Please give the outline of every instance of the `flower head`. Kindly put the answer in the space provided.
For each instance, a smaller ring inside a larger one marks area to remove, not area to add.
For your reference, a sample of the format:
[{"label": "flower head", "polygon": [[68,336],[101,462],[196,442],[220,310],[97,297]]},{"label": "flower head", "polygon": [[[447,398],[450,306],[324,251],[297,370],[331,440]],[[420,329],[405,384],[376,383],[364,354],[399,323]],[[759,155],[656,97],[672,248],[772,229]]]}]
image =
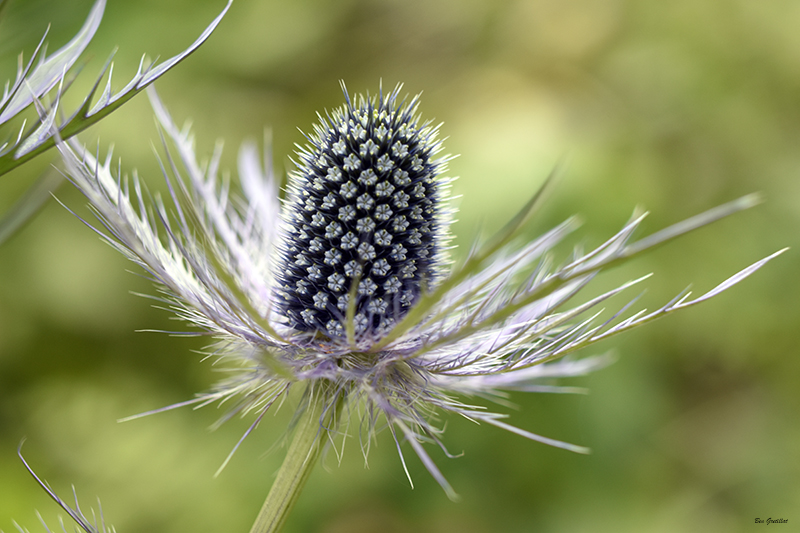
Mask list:
[{"label": "flower head", "polygon": [[[277,266],[279,311],[293,330],[325,335],[333,341],[342,341],[346,352],[357,337],[366,347],[407,313],[426,289],[435,285],[442,272],[448,215],[442,196],[448,181],[440,177],[446,160],[433,158],[441,144],[435,139],[436,129],[420,123],[416,113],[418,97],[405,105],[397,102],[399,87],[389,94],[370,99],[361,97],[352,103],[345,89],[347,104],[321,120],[310,139],[311,145],[299,151],[300,167],[291,176],[289,199],[284,210],[285,229]],[[348,308],[352,311],[352,321],[347,319]],[[348,324],[354,329],[348,333]]]},{"label": "flower head", "polygon": [[152,275],[179,316],[220,340],[213,352],[236,369],[216,389],[186,403],[202,404],[234,399],[231,414],[256,411],[256,422],[295,385],[308,385],[309,394],[324,395],[328,406],[345,405],[362,416],[366,448],[377,427],[386,422],[399,447],[403,436],[449,495],[453,492],[421,444],[441,441],[432,415],[439,410],[498,426],[528,438],[580,452],[585,448],[545,438],[504,423],[502,415],[465,402],[465,396],[493,397],[507,390],[548,391],[540,379],[583,374],[607,362],[603,356],[574,360],[561,358],[607,337],[710,298],[754,272],[775,255],[759,261],[695,300],[685,293],[655,311],[598,322],[598,305],[647,277],[634,280],[569,309],[565,304],[601,271],[686,232],[754,204],[754,197],[745,197],[640,240],[632,237],[645,215],[636,214],[622,230],[591,252],[579,253],[555,267],[549,252],[577,226],[572,218],[533,241],[518,245],[513,241],[541,201],[546,184],[500,233],[453,266],[445,258],[450,212],[446,202],[449,180],[441,176],[447,158],[434,159],[440,148],[435,129],[417,118],[418,97],[406,103],[398,100],[399,87],[389,94],[351,99],[345,90],[346,105],[321,119],[299,156],[298,169],[291,175],[287,200],[281,205],[268,159],[263,167],[253,146],[244,144],[238,160],[243,197],[229,193],[229,184],[218,179],[219,150],[206,165],[198,163],[189,130],[178,130],[153,91],[150,95],[156,114],[179,159],[163,165],[170,186],[173,215],[159,198],[150,202],[138,181],[112,175],[110,156],[102,164],[75,142],[60,145],[71,181],[87,196],[106,231],[101,235]]}]

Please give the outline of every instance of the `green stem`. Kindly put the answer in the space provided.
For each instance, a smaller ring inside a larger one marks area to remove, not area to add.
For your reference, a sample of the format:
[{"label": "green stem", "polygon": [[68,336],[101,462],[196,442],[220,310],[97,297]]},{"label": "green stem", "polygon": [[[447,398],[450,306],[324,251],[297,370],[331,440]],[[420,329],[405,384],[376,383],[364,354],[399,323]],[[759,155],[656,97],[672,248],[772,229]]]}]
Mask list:
[{"label": "green stem", "polygon": [[[335,426],[341,401],[335,400],[335,406],[330,406],[330,396],[326,394],[325,387],[313,388],[308,395],[308,403],[295,429],[295,434],[283,463],[268,495],[249,533],[277,533],[282,527],[298,498],[319,456],[325,440],[329,431],[335,431]],[[323,413],[327,405],[329,412]]]}]

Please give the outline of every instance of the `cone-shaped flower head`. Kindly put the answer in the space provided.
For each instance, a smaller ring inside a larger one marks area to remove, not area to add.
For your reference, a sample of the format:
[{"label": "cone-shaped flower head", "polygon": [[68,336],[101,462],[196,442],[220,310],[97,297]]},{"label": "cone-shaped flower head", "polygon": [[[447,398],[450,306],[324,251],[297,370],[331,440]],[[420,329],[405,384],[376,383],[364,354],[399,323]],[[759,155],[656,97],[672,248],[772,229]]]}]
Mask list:
[{"label": "cone-shaped flower head", "polygon": [[439,277],[443,255],[444,225],[448,215],[442,204],[444,182],[440,177],[445,159],[433,160],[441,145],[435,138],[436,131],[416,115],[418,97],[405,104],[397,101],[397,88],[389,94],[371,98],[357,97],[353,102],[345,91],[346,105],[323,118],[309,138],[311,144],[299,151],[299,169],[290,176],[289,198],[285,210],[285,236],[277,268],[280,310],[287,318],[289,327],[301,331],[320,332],[334,339],[346,339],[348,302],[353,294],[354,335],[374,338],[389,330]]},{"label": "cone-shaped flower head", "polygon": [[100,231],[109,242],[146,269],[162,287],[165,301],[183,318],[220,341],[210,353],[232,366],[228,377],[210,392],[186,403],[228,402],[233,413],[257,412],[256,423],[297,384],[336,412],[345,403],[342,420],[324,427],[334,429],[359,413],[365,454],[376,428],[388,426],[398,445],[405,439],[439,483],[452,495],[452,491],[421,443],[439,442],[436,412],[452,413],[512,431],[528,438],[580,452],[586,449],[526,432],[502,421],[503,415],[463,401],[467,396],[497,397],[507,391],[557,391],[540,380],[583,374],[603,364],[607,358],[558,359],[604,339],[716,295],[751,274],[775,255],[763,259],[694,300],[686,293],[654,311],[597,321],[599,305],[648,276],[644,276],[569,308],[566,304],[605,267],[617,265],[651,247],[754,204],[752,196],[732,202],[637,241],[632,238],[645,216],[637,213],[620,231],[588,254],[577,249],[571,258],[557,266],[550,259],[551,250],[577,226],[572,218],[532,241],[520,243],[520,231],[541,202],[542,190],[494,237],[452,266],[445,259],[450,212],[444,204],[449,181],[441,176],[445,159],[434,159],[440,147],[434,129],[416,117],[417,99],[402,103],[396,89],[389,94],[351,100],[345,91],[346,106],[322,118],[299,155],[298,170],[291,175],[287,200],[281,205],[268,158],[263,166],[253,145],[244,145],[239,157],[239,174],[243,195],[239,198],[219,176],[219,150],[207,164],[198,163],[190,130],[177,128],[154,93],[150,95],[156,114],[181,163],[171,158],[163,165],[170,187],[172,208],[145,195],[139,181],[113,174],[110,158],[101,163],[75,141],[60,146],[71,180],[86,195],[107,232]]}]

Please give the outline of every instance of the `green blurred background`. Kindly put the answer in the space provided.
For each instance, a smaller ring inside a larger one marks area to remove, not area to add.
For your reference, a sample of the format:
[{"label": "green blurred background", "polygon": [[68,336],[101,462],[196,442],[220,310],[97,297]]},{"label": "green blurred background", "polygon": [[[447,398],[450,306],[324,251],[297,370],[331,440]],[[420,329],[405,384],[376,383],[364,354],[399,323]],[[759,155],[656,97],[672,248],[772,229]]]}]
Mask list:
[{"label": "green blurred background", "polygon": [[[543,213],[528,229],[530,238],[577,212],[585,222],[575,242],[595,245],[621,226],[637,204],[653,211],[644,228],[649,232],[755,190],[763,192],[767,203],[683,238],[603,277],[593,291],[654,271],[640,304],[653,309],[690,284],[700,293],[736,271],[784,246],[797,246],[800,208],[800,5],[794,1],[675,0],[671,2],[622,0],[236,0],[217,31],[201,49],[155,85],[178,123],[192,118],[201,154],[210,154],[217,139],[226,139],[225,165],[235,175],[236,148],[244,139],[263,139],[265,125],[272,128],[276,169],[290,168],[288,158],[321,111],[341,104],[340,79],[355,93],[403,83],[409,93],[423,92],[421,112],[443,125],[447,152],[461,155],[449,165],[460,214],[454,228],[461,255],[476,237],[501,227],[562,156],[568,156],[565,174]],[[752,278],[713,301],[605,343],[582,356],[613,350],[620,357],[613,366],[569,383],[590,388],[587,396],[512,394],[511,422],[531,431],[593,448],[592,456],[575,455],[459,419],[447,419],[446,441],[457,460],[428,448],[463,500],[451,503],[406,447],[415,489],[409,488],[389,434],[381,434],[366,469],[356,441],[349,442],[340,465],[333,453],[315,471],[286,528],[286,532],[452,532],[751,531],[756,518],[789,518],[781,531],[796,531],[800,516],[800,383],[797,252],[791,250]],[[183,328],[134,292],[154,293],[140,273],[53,200],[37,218],[0,249],[0,529],[14,532],[13,519],[38,532],[37,508],[53,528],[57,509],[22,468],[15,449],[24,436],[26,457],[63,497],[75,485],[85,509],[101,498],[104,513],[120,532],[247,532],[282,458],[281,439],[292,406],[265,420],[216,480],[212,475],[252,420],[236,420],[211,433],[207,429],[222,412],[184,409],[121,424],[116,419],[186,399],[210,386],[218,376],[196,351],[205,343],[134,330]],[[186,47],[224,6],[223,0],[109,0],[104,20],[86,56],[91,59],[71,92],[74,106],[112,49],[119,45],[114,87],[121,88],[134,73],[141,53],[168,58]],[[10,79],[19,50],[29,55],[49,22],[52,51],[80,28],[91,1],[15,0],[0,25],[0,74]],[[126,171],[136,168],[153,190],[163,187],[152,147],[160,144],[146,96],[140,96],[80,138],[104,151],[112,141]],[[52,152],[0,179],[0,206],[4,210],[56,159]],[[85,204],[79,193],[65,185],[57,196],[75,210]]]}]

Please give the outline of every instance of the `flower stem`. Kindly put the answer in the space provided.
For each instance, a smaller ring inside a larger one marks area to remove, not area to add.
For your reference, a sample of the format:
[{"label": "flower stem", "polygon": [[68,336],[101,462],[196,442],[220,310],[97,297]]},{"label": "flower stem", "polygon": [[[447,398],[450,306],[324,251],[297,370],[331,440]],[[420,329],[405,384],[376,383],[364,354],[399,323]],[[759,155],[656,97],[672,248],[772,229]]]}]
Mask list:
[{"label": "flower stem", "polygon": [[308,403],[297,424],[294,437],[281,467],[266,499],[249,533],[277,533],[282,527],[298,498],[319,456],[327,434],[335,429],[339,407],[342,402],[335,399],[331,406],[331,399],[322,388],[310,390],[307,396]]}]

